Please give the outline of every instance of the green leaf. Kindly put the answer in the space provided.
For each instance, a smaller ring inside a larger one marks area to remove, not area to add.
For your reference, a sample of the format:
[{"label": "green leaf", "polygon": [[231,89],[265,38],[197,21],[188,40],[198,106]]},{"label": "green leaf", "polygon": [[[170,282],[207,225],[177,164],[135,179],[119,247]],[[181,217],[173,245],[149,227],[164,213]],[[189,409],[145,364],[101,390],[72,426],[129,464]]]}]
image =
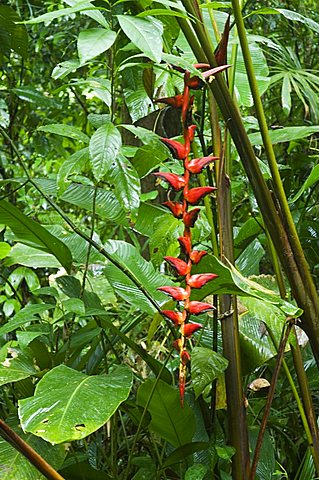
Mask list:
[{"label": "green leaf", "polygon": [[[269,134],[272,144],[294,141],[305,138],[311,135],[319,132],[319,125],[315,126],[302,126],[286,127],[274,130],[269,130]],[[261,136],[259,132],[257,132],[248,135],[252,145],[261,145],[263,144]]]},{"label": "green leaf", "polygon": [[97,181],[100,180],[114,168],[114,160],[118,155],[121,145],[121,136],[117,128],[110,122],[109,122],[99,128],[93,135],[90,141],[89,149],[90,153],[90,157],[93,173]]},{"label": "green leaf", "polygon": [[10,7],[11,6],[1,5],[0,8],[0,52],[8,56],[10,55],[10,49],[14,50],[18,55],[22,55],[23,59],[27,59],[28,55],[28,36],[26,28],[24,25],[18,24],[15,22],[20,22],[21,19],[15,10]]},{"label": "green leaf", "polygon": [[11,247],[8,243],[4,242],[0,242],[0,259],[3,259],[9,255],[11,248]]},{"label": "green leaf", "polygon": [[60,102],[53,98],[45,95],[40,91],[30,86],[23,86],[19,87],[10,89],[14,93],[22,100],[35,104],[39,107],[52,108],[61,108],[62,106]]},{"label": "green leaf", "polygon": [[[103,17],[102,11],[105,9],[102,7],[94,7],[92,3],[88,1],[87,1],[83,4],[89,9],[87,10],[81,11],[80,13],[87,16],[91,18],[101,25],[106,28],[108,28],[108,23],[104,16]],[[73,7],[79,4],[79,2],[82,6],[82,4],[81,0],[64,0],[65,3],[71,7]]]},{"label": "green leaf", "polygon": [[83,12],[87,10],[98,10],[98,8],[93,6],[91,3],[86,0],[82,1],[84,2],[79,2],[73,7],[56,10],[39,16],[40,17],[33,18],[29,20],[24,22],[24,23],[29,25],[41,23],[43,22],[48,23],[56,19],[64,16],[68,16],[74,13]]},{"label": "green leaf", "polygon": [[293,203],[297,201],[305,191],[309,188],[319,180],[319,165],[315,165],[317,166],[314,166],[310,174],[303,185],[294,197],[291,199],[289,203]]},{"label": "green leaf", "polygon": [[[143,287],[151,298],[160,304],[166,301],[168,298],[156,289],[160,286],[167,285],[172,285],[172,282],[156,271],[151,262],[147,262],[140,254],[136,248],[132,245],[123,241],[113,240],[108,240],[104,246],[107,252],[117,261],[123,266],[124,271],[129,271]],[[125,273],[109,262],[104,271],[106,276],[113,288],[115,293],[119,295],[131,305],[150,314],[156,311],[155,307],[139,288],[129,279]]]},{"label": "green leaf", "polygon": [[76,70],[80,65],[79,61],[77,59],[73,59],[71,60],[65,61],[58,64],[53,70],[51,76],[55,79],[62,79],[70,73]]},{"label": "green leaf", "polygon": [[[166,468],[177,463],[185,461],[186,457],[195,453],[196,452],[208,449],[210,444],[206,442],[194,442],[187,444],[183,445],[174,450],[164,461],[161,468]],[[204,472],[208,471],[204,467]],[[201,477],[196,477],[196,480]]]},{"label": "green leaf", "polygon": [[38,130],[43,132],[55,134],[71,138],[82,142],[86,144],[89,142],[89,137],[76,127],[70,125],[62,124],[49,124],[51,125],[47,125],[39,127]]},{"label": "green leaf", "polygon": [[68,158],[62,165],[59,170],[57,177],[57,184],[58,194],[60,195],[67,189],[71,182],[68,178],[69,176],[74,175],[80,173],[86,164],[89,160],[89,148],[87,147],[77,151]]},{"label": "green leaf", "polygon": [[149,427],[152,430],[175,447],[179,447],[191,442],[195,431],[195,417],[193,412],[187,403],[184,404],[184,408],[181,409],[179,393],[177,389],[168,385],[159,379],[154,391],[154,386],[155,380],[149,379],[139,387],[137,397],[137,404],[143,407],[148,405],[147,409],[150,413],[152,418]]},{"label": "green leaf", "polygon": [[77,45],[80,62],[81,65],[94,58],[102,53],[106,51],[112,46],[114,42],[116,37],[116,33],[112,30],[100,28],[91,28],[93,29],[82,30],[79,35]]},{"label": "green leaf", "polygon": [[282,106],[284,111],[286,115],[290,115],[289,114],[291,110],[291,85],[289,77],[289,73],[283,76],[283,81],[281,94]]},{"label": "green leaf", "polygon": [[163,27],[161,23],[151,18],[139,18],[127,15],[118,15],[117,17],[122,29],[126,35],[138,49],[142,51],[145,55],[155,62],[159,63],[161,61],[162,47],[162,39]]},{"label": "green leaf", "polygon": [[10,321],[0,327],[0,336],[11,332],[18,328],[19,326],[35,321],[39,322],[39,318],[35,315],[39,315],[47,310],[54,309],[56,305],[50,304],[30,304],[25,307],[18,312]]},{"label": "green leaf", "polygon": [[48,253],[54,255],[57,259],[65,268],[68,272],[70,270],[72,262],[72,256],[67,246],[54,236],[49,233],[46,229],[36,222],[26,216],[16,207],[1,199],[0,204],[0,212],[1,222],[11,228],[17,238],[20,242]]},{"label": "green leaf", "polygon": [[191,359],[192,370],[191,368],[192,383],[196,398],[202,393],[206,386],[210,384],[224,372],[228,365],[228,361],[224,357],[210,349],[202,347],[196,347],[192,350]]},{"label": "green leaf", "polygon": [[[275,458],[275,450],[270,434],[266,430],[260,452],[260,455],[257,467],[256,473],[256,477],[259,480],[270,480],[275,478],[274,472],[276,463]],[[249,432],[249,437],[251,449],[254,452],[257,440],[259,431],[258,427],[250,427]]]},{"label": "green leaf", "polygon": [[219,276],[197,291],[192,293],[196,299],[202,299],[211,294],[233,294],[245,297],[253,297],[264,301],[274,305],[284,312],[286,316],[298,317],[302,314],[302,310],[294,305],[284,300],[275,292],[264,287],[258,283],[246,278],[238,272],[235,267],[230,264],[226,266],[216,257],[207,254],[204,261],[194,268],[194,273],[214,273]]},{"label": "green leaf", "polygon": [[9,342],[1,348],[0,353],[0,386],[11,382],[15,382],[25,378],[27,378],[38,373],[40,369],[35,366],[31,351],[25,348],[23,351],[17,347],[17,342]]},{"label": "green leaf", "polygon": [[[195,463],[197,464],[195,464],[188,468],[185,474],[185,480],[203,480],[207,472],[207,467],[206,465]],[[219,3],[217,2],[212,2],[215,3]]]},{"label": "green leaf", "polygon": [[77,440],[84,438],[104,425],[128,396],[132,386],[132,372],[127,366],[120,366],[107,375],[101,375],[89,376],[60,364],[47,373],[37,384],[34,396],[19,401],[19,416],[23,430],[34,434],[54,444],[68,441]]},{"label": "green leaf", "polygon": [[112,167],[108,173],[108,179],[115,187],[115,195],[121,202],[127,212],[131,213],[136,213],[140,203],[140,197],[141,187],[139,178],[135,169],[129,161],[124,155],[120,154],[118,156],[113,158]]},{"label": "green leaf", "polygon": [[[36,467],[32,465],[28,459],[23,454],[19,452],[8,442],[4,438],[0,437],[0,476],[2,480],[45,480],[45,478]],[[10,419],[5,421],[21,438],[50,464],[54,469],[59,470],[63,463],[66,453],[66,451],[63,445],[52,446],[43,440],[31,434],[24,434],[16,419],[12,420]]]}]

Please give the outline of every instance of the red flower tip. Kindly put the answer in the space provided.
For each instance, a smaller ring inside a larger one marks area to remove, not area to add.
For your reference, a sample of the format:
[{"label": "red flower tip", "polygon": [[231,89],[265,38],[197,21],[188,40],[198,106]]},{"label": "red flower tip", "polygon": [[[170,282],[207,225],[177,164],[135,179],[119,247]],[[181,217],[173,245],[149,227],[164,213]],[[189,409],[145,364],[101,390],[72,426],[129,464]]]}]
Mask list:
[{"label": "red flower tip", "polygon": [[192,336],[193,333],[204,327],[201,324],[197,323],[186,323],[188,324],[183,324],[181,327],[181,334],[188,338]]},{"label": "red flower tip", "polygon": [[205,69],[210,68],[210,65],[205,63],[199,63],[192,65],[195,67],[193,68],[200,69]]},{"label": "red flower tip", "polygon": [[185,349],[183,350],[182,351],[180,355],[181,362],[184,366],[189,362],[191,357],[190,356],[189,352]]},{"label": "red flower tip", "polygon": [[212,69],[206,71],[202,73],[202,76],[206,79],[212,76],[214,76],[219,73],[231,67],[232,66],[227,64],[225,65],[221,65]]},{"label": "red flower tip", "polygon": [[194,139],[195,133],[197,126],[195,125],[190,125],[188,128],[188,137],[190,142],[192,142]]},{"label": "red flower tip", "polygon": [[177,202],[171,201],[166,201],[168,202],[164,202],[163,205],[170,209],[170,210],[173,214],[175,218],[179,218],[177,219],[183,218],[184,209],[183,204],[181,204]]},{"label": "red flower tip", "polygon": [[203,80],[203,79],[200,78],[196,76],[192,76],[194,77],[189,78],[186,83],[189,88],[194,90],[198,90],[202,88],[203,88],[204,84],[205,84]]},{"label": "red flower tip", "polygon": [[203,157],[191,160],[187,163],[186,168],[189,171],[194,174],[197,174],[201,172],[205,166],[216,160],[220,157],[213,157],[207,156],[209,157]]},{"label": "red flower tip", "polygon": [[200,212],[200,208],[197,208],[183,214],[183,220],[185,227],[190,228],[194,227],[194,225],[197,219]]},{"label": "red flower tip", "polygon": [[193,288],[200,288],[210,281],[218,277],[219,276],[215,274],[211,274],[207,273],[208,274],[196,274],[191,276],[188,281],[188,285]]},{"label": "red flower tip", "polygon": [[180,244],[182,251],[187,255],[188,255],[192,252],[191,251],[192,246],[190,237],[178,237],[178,240]]},{"label": "red flower tip", "polygon": [[182,108],[184,100],[184,96],[182,94],[178,94],[178,95],[171,97],[166,97],[155,100],[155,103],[163,103],[171,106],[174,108]]},{"label": "red flower tip", "polygon": [[183,343],[181,338],[179,338],[175,340],[174,339],[173,346],[179,353],[182,346],[182,342]]},{"label": "red flower tip", "polygon": [[185,146],[179,142],[178,141],[166,138],[161,138],[160,140],[169,148],[173,156],[177,159],[181,160],[187,157],[187,152]]},{"label": "red flower tip", "polygon": [[171,320],[174,324],[176,326],[182,325],[184,323],[186,316],[186,311],[181,312],[170,310],[162,310],[162,312],[161,313]]},{"label": "red flower tip", "polygon": [[198,203],[202,198],[216,190],[216,188],[214,187],[197,187],[189,190],[185,197],[189,204],[194,205],[198,204]]},{"label": "red flower tip", "polygon": [[199,250],[195,250],[190,253],[190,258],[193,264],[198,264],[200,262],[201,258],[207,254],[207,251],[202,251],[204,250],[198,251]]},{"label": "red flower tip", "polygon": [[190,272],[191,266],[187,263],[182,260],[178,258],[167,256],[163,258],[175,269],[179,276],[180,275],[184,276],[186,275]]},{"label": "red flower tip", "polygon": [[201,302],[195,301],[190,301],[188,309],[189,313],[196,315],[206,312],[210,310],[215,309],[215,307],[208,303]]},{"label": "red flower tip", "polygon": [[177,301],[183,301],[189,298],[189,293],[184,289],[180,287],[162,286],[164,287],[160,287],[156,289],[160,291],[161,291],[166,294],[167,294]]},{"label": "red flower tip", "polygon": [[174,190],[178,191],[185,187],[185,180],[183,176],[180,176],[176,174],[167,172],[154,172],[153,175],[162,179],[168,182]]}]

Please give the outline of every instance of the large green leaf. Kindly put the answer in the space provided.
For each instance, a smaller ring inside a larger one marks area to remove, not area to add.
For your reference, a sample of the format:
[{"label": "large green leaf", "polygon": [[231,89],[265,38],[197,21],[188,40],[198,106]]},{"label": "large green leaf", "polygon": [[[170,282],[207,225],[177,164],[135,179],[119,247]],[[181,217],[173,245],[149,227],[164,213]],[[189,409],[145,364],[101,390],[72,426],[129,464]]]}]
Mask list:
[{"label": "large green leaf", "polygon": [[89,160],[89,148],[87,147],[77,151],[68,158],[62,165],[59,170],[57,177],[57,185],[59,196],[67,189],[71,182],[68,178],[71,174],[72,175],[80,173],[83,168]]},{"label": "large green leaf", "polygon": [[118,156],[121,145],[121,136],[117,128],[111,122],[107,122],[106,124],[98,128],[91,138],[89,147],[91,164],[94,176],[99,181],[106,175],[112,171],[112,169],[116,167],[114,160]]},{"label": "large green leaf", "polygon": [[290,203],[293,203],[297,201],[305,191],[309,188],[319,180],[319,165],[316,165],[312,170],[305,182],[294,197],[290,200]]},{"label": "large green leaf", "polygon": [[100,28],[91,28],[93,29],[82,30],[79,35],[77,44],[78,52],[79,57],[81,65],[94,58],[107,50],[112,46],[114,42],[116,37],[116,33],[112,30]]},{"label": "large green leaf", "polygon": [[86,13],[87,10],[98,10],[98,8],[93,6],[91,3],[86,0],[77,2],[75,6],[68,8],[61,9],[49,12],[24,22],[26,24],[36,24],[44,22],[48,23],[58,18],[75,13],[81,12]]},{"label": "large green leaf", "polygon": [[[45,478],[30,462],[26,457],[15,449],[12,445],[0,436],[0,476],[1,480],[45,480]],[[31,434],[24,434],[18,424],[17,420],[10,419],[5,421],[19,436],[54,468],[59,470],[62,465],[66,454],[66,451],[63,445],[52,446],[43,440]]]},{"label": "large green leaf", "polygon": [[163,27],[161,23],[151,17],[142,19],[137,17],[126,15],[118,15],[118,20],[123,31],[136,47],[152,60],[159,63],[161,61],[162,45],[163,44],[162,39]]},{"label": "large green leaf", "polygon": [[54,444],[67,441],[78,440],[87,436],[105,424],[114,413],[122,402],[128,398],[132,385],[132,374],[130,369],[122,365],[107,375],[88,376],[65,366],[61,365],[52,369],[41,379],[37,385],[34,396],[19,401],[19,415],[23,430],[34,434]]},{"label": "large green leaf", "polygon": [[39,315],[44,312],[51,309],[55,308],[55,305],[51,304],[31,304],[26,306],[17,313],[11,320],[0,327],[0,335],[4,335],[4,334],[12,332],[20,326],[35,321],[39,322],[39,318],[35,315]]},{"label": "large green leaf", "polygon": [[0,200],[0,213],[1,223],[9,226],[17,238],[20,242],[48,253],[53,254],[68,272],[70,270],[72,262],[72,256],[67,246],[54,236],[49,233],[46,229],[36,222],[22,213],[18,208],[3,200]]},{"label": "large green leaf", "polygon": [[11,48],[16,53],[26,59],[28,55],[28,36],[26,28],[24,25],[19,24],[15,23],[22,21],[16,11],[9,6],[5,5],[0,5],[0,52],[9,56]]},{"label": "large green leaf", "polygon": [[206,386],[212,383],[212,381],[220,376],[227,367],[228,361],[224,357],[210,349],[202,347],[196,347],[192,350],[191,357],[191,369],[192,383],[196,397],[197,398],[203,391]]},{"label": "large green leaf", "polygon": [[35,104],[39,107],[52,108],[61,108],[62,106],[57,100],[51,97],[46,96],[39,90],[34,87],[27,85],[29,86],[23,86],[10,89],[14,93],[22,100]]},{"label": "large green leaf", "polygon": [[[307,137],[311,135],[319,132],[319,125],[315,126],[302,126],[286,127],[274,130],[269,130],[269,135],[272,142],[274,144],[299,140]],[[249,138],[252,145],[261,145],[263,144],[261,136],[259,132],[249,134]]]},{"label": "large green leaf", "polygon": [[[84,1],[84,5],[88,9],[80,12],[80,13],[87,16],[91,18],[101,25],[106,28],[108,28],[108,23],[103,14],[101,10],[103,10],[103,7],[94,7],[94,6],[91,2],[87,1],[85,3]],[[73,7],[77,6],[78,4],[83,5],[83,3],[81,0],[64,0],[64,1],[68,6]]]},{"label": "large green leaf", "polygon": [[75,140],[77,140],[87,144],[89,141],[89,137],[76,127],[70,125],[64,124],[52,124],[48,125],[42,126],[38,128],[38,131],[42,131],[47,133],[51,133],[71,138]]},{"label": "large green leaf", "polygon": [[39,371],[34,362],[31,351],[24,349],[23,351],[17,346],[16,342],[9,342],[0,349],[0,385],[4,385],[11,382],[15,382],[33,375],[37,374]]},{"label": "large green leaf", "polygon": [[156,380],[150,379],[140,385],[137,396],[137,403],[143,407],[147,405],[147,409],[150,413],[152,418],[149,427],[157,434],[170,443],[176,448],[191,442],[195,431],[195,417],[193,412],[187,403],[181,408],[178,389],[170,386],[159,379],[154,391],[154,384]]},{"label": "large green leaf", "polygon": [[230,264],[226,266],[216,257],[207,254],[204,261],[194,268],[194,273],[216,273],[218,277],[199,290],[192,292],[195,298],[201,299],[212,294],[233,294],[245,297],[254,297],[269,303],[275,305],[287,315],[294,317],[298,317],[302,314],[302,310],[290,303],[284,300],[275,292],[264,287],[258,283],[246,278],[238,272],[235,267]]},{"label": "large green leaf", "polygon": [[123,241],[109,240],[104,246],[107,252],[118,262],[123,266],[123,271],[109,262],[104,271],[116,294],[120,295],[124,299],[131,305],[150,314],[157,310],[141,289],[123,272],[128,271],[142,285],[145,292],[155,301],[160,304],[166,301],[167,297],[157,290],[158,286],[169,285],[173,283],[155,270],[152,263],[145,260],[134,246]]}]

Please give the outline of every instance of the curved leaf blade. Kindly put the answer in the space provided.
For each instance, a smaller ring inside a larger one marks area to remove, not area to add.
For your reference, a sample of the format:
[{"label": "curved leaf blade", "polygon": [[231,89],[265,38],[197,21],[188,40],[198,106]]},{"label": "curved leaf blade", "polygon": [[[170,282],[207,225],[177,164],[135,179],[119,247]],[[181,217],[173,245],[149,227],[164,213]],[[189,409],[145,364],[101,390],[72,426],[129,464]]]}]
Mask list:
[{"label": "curved leaf blade", "polygon": [[97,181],[101,180],[104,176],[114,168],[114,160],[118,156],[122,141],[121,140],[121,136],[117,128],[111,122],[107,122],[106,124],[98,128],[91,138],[89,146],[91,164],[94,176]]}]

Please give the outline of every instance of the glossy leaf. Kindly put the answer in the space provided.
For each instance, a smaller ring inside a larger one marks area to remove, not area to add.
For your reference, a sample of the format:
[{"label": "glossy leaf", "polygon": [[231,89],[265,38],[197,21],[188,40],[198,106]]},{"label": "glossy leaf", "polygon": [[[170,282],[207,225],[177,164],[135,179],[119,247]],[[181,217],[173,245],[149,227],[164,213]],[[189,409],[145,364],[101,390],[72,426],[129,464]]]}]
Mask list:
[{"label": "glossy leaf", "polygon": [[313,185],[319,180],[319,165],[317,165],[313,167],[313,168],[305,182],[294,197],[291,199],[290,203],[294,203],[295,202],[301,197],[303,193]]},{"label": "glossy leaf", "polygon": [[77,151],[73,154],[66,160],[64,162],[61,166],[58,173],[57,178],[57,182],[58,194],[61,195],[67,188],[71,183],[68,177],[72,175],[77,174],[81,172],[83,168],[89,160],[89,148],[87,147]]},{"label": "glossy leaf", "polygon": [[113,158],[112,163],[112,167],[108,172],[108,181],[114,184],[115,188],[114,192],[127,212],[136,214],[138,208],[140,203],[140,196],[141,190],[140,181],[136,171],[132,164],[125,156],[120,153],[118,156]]},{"label": "glossy leaf", "polygon": [[193,412],[186,402],[181,409],[178,390],[159,380],[154,390],[154,380],[149,379],[140,386],[137,395],[137,403],[143,407],[148,404],[147,410],[150,412],[152,418],[149,427],[152,430],[158,435],[170,443],[175,447],[179,447],[186,444],[191,443],[195,430],[195,417]]},{"label": "glossy leaf", "polygon": [[51,125],[47,125],[39,127],[38,130],[43,132],[55,134],[66,137],[71,138],[75,140],[80,141],[86,144],[87,144],[89,140],[88,136],[78,129],[78,128],[71,125],[63,124],[49,124]]},{"label": "glossy leaf", "polygon": [[[273,144],[294,141],[302,139],[310,136],[319,132],[319,126],[317,125],[315,126],[303,126],[285,127],[274,130],[270,130],[269,133],[270,138]],[[249,134],[249,138],[252,145],[262,145],[262,141],[260,132]]]},{"label": "glossy leaf", "polygon": [[54,255],[61,264],[65,267],[67,271],[71,268],[72,258],[70,251],[66,245],[48,232],[45,228],[30,218],[24,215],[18,208],[2,199],[0,202],[0,211],[1,223],[9,226],[14,233],[16,237],[20,242],[48,253]]},{"label": "glossy leaf", "polygon": [[0,242],[0,259],[3,259],[8,256],[11,250],[11,247],[8,243],[4,242]]},{"label": "glossy leaf", "polygon": [[91,28],[93,29],[82,30],[79,35],[77,44],[78,52],[79,57],[81,65],[94,58],[106,51],[112,46],[114,42],[116,37],[116,33],[111,30],[100,28]]},{"label": "glossy leaf", "polygon": [[49,12],[24,22],[24,23],[29,25],[36,24],[44,22],[47,23],[64,16],[70,15],[74,13],[83,12],[87,9],[94,9],[95,7],[91,3],[86,0],[75,3],[74,7],[60,9]]},{"label": "glossy leaf", "polygon": [[148,57],[155,62],[160,62],[162,50],[162,39],[163,27],[160,21],[150,18],[142,18],[126,15],[117,15],[119,22],[122,29],[126,35],[138,49],[139,49]]},{"label": "glossy leaf", "polygon": [[0,327],[0,335],[4,335],[4,334],[12,332],[22,325],[35,321],[39,322],[39,318],[35,315],[40,315],[44,312],[52,309],[56,306],[52,304],[44,304],[38,303],[40,304],[32,304],[28,305],[23,308],[17,313],[16,313],[12,319]]},{"label": "glossy leaf", "polygon": [[191,356],[191,360],[192,370],[191,368],[192,383],[196,397],[197,397],[202,393],[206,386],[212,383],[212,381],[219,377],[224,371],[227,368],[228,362],[224,357],[210,349],[202,347],[195,347],[192,351]]},{"label": "glossy leaf", "polygon": [[9,342],[2,347],[0,351],[0,386],[26,378],[36,374],[40,371],[36,366],[32,356],[32,352],[26,349],[22,350],[18,347],[16,342]]},{"label": "glossy leaf", "polygon": [[121,404],[128,396],[132,386],[132,372],[125,366],[120,366],[107,375],[99,375],[89,376],[60,364],[47,373],[38,383],[33,397],[25,399],[19,401],[19,415],[23,430],[34,434],[54,444],[84,438],[105,424]]},{"label": "glossy leaf", "polygon": [[110,121],[104,125],[98,128],[91,138],[89,147],[90,155],[90,159],[94,176],[98,182],[100,180],[114,168],[114,159],[118,156],[121,145],[121,136],[117,128]]},{"label": "glossy leaf", "polygon": [[11,89],[18,97],[20,99],[43,108],[61,108],[62,105],[55,99],[51,97],[45,95],[38,89],[34,87],[30,86],[22,86]]}]

